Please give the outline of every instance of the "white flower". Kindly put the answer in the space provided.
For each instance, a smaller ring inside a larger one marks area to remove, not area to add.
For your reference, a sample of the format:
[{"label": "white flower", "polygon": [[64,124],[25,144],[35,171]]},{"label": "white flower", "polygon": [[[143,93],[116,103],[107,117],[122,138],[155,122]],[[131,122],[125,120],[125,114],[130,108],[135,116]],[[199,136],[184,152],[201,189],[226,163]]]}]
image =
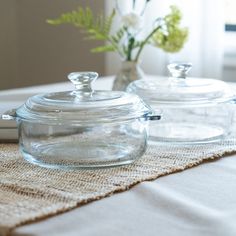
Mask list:
[{"label": "white flower", "polygon": [[122,20],[123,25],[129,29],[133,31],[138,31],[142,28],[143,24],[143,20],[141,16],[134,12],[130,12],[132,13],[129,13],[125,15],[123,15]]}]

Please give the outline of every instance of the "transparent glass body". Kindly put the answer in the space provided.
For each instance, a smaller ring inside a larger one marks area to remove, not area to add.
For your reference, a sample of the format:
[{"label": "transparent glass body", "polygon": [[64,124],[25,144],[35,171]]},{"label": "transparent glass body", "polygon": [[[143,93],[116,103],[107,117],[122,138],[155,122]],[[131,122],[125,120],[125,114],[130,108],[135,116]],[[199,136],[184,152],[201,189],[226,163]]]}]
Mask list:
[{"label": "transparent glass body", "polygon": [[8,117],[14,116],[18,124],[20,149],[25,159],[35,164],[46,167],[55,168],[96,168],[117,166],[131,163],[142,156],[146,149],[147,141],[148,126],[149,120],[158,120],[161,116],[152,114],[151,108],[147,105],[136,95],[116,91],[93,91],[91,88],[91,82],[98,77],[97,73],[91,72],[76,72],[69,75],[69,79],[75,84],[76,89],[72,91],[44,94],[34,96],[28,99],[25,104],[15,111],[15,115],[9,114]]},{"label": "transparent glass body", "polygon": [[206,143],[218,141],[230,134],[230,128],[232,124],[233,117],[234,111],[233,105],[228,103],[220,103],[222,104],[201,105],[193,107],[179,106],[152,105],[153,109],[162,109],[162,120],[157,123],[151,123],[149,131],[150,140],[155,141],[169,143],[190,144],[195,143]]},{"label": "transparent glass body", "polygon": [[108,167],[129,164],[141,157],[146,150],[147,140],[147,121],[144,119],[137,119],[117,124],[110,124],[91,126],[81,126],[74,124],[50,124],[36,123],[19,119],[18,121],[19,131],[19,139],[20,149],[26,159],[32,163],[45,167],[56,168],[91,168]]},{"label": "transparent glass body", "polygon": [[128,86],[127,91],[139,95],[145,102],[151,106],[154,111],[162,112],[162,119],[157,123],[151,123],[149,130],[150,140],[166,143],[186,144],[199,143],[205,143],[217,141],[225,137],[230,133],[235,107],[235,96],[228,85],[222,81],[218,80],[210,79],[186,78],[187,73],[191,68],[191,64],[187,63],[172,63],[168,67],[173,77],[157,79],[146,79],[133,82]]}]

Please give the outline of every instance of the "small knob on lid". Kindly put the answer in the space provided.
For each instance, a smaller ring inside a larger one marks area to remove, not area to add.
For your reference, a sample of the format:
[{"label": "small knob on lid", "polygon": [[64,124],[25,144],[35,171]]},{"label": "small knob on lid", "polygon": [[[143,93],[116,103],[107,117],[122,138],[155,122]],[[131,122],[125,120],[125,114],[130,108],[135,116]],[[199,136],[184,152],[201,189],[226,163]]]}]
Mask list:
[{"label": "small knob on lid", "polygon": [[76,89],[76,91],[89,92],[93,92],[91,85],[93,81],[95,81],[98,77],[98,73],[94,72],[73,72],[68,75],[68,79],[75,85]]},{"label": "small knob on lid", "polygon": [[172,63],[167,66],[167,67],[172,76],[172,77],[176,78],[180,78],[184,79],[186,78],[188,73],[191,69],[192,68],[192,64],[190,63]]}]

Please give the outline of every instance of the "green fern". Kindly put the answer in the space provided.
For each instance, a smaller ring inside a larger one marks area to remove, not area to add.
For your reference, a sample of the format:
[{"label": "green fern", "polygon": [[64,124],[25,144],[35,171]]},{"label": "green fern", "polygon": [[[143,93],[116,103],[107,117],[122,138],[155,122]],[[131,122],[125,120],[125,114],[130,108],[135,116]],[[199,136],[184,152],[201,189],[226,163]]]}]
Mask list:
[{"label": "green fern", "polygon": [[115,36],[114,34],[111,38],[114,43],[119,43],[121,39],[122,39],[125,34],[126,30],[125,31],[125,27],[123,27],[119,29],[115,34]]},{"label": "green fern", "polygon": [[91,52],[96,53],[105,52],[109,52],[116,51],[116,48],[112,45],[106,45],[102,46],[91,49]]},{"label": "green fern", "polygon": [[86,34],[86,35],[85,39],[94,40],[111,41],[109,42],[113,45],[107,45],[98,47],[91,50],[93,52],[117,51],[117,45],[111,40],[109,35],[113,21],[114,18],[116,13],[114,9],[111,14],[106,19],[102,14],[95,17],[92,12],[90,8],[88,8],[88,7],[84,9],[80,7],[79,7],[77,11],[74,11],[62,14],[59,18],[46,20],[48,21],[46,22],[53,25],[70,24],[71,24],[83,30],[81,31]]}]

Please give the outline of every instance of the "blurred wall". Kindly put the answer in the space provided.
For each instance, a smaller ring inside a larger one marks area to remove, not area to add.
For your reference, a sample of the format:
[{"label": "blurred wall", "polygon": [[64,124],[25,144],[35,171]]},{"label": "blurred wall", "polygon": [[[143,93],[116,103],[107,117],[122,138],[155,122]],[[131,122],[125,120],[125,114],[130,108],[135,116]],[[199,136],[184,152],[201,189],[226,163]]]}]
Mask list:
[{"label": "blurred wall", "polygon": [[96,14],[104,11],[104,0],[35,0],[0,0],[0,12],[1,16],[0,27],[0,90],[4,89],[65,81],[67,74],[73,71],[85,71],[89,70],[96,71],[103,75],[105,66],[105,54],[94,54],[90,53],[90,48],[94,47],[99,44],[96,42],[90,42],[83,40],[84,36],[79,30],[69,25],[53,26],[47,24],[46,19],[58,17],[62,12],[70,11],[80,6],[90,6]]},{"label": "blurred wall", "polygon": [[0,37],[0,89],[5,88],[16,80],[18,76],[18,63],[17,59],[18,51],[17,45],[18,41],[17,24],[17,16],[15,0],[0,0]]}]

